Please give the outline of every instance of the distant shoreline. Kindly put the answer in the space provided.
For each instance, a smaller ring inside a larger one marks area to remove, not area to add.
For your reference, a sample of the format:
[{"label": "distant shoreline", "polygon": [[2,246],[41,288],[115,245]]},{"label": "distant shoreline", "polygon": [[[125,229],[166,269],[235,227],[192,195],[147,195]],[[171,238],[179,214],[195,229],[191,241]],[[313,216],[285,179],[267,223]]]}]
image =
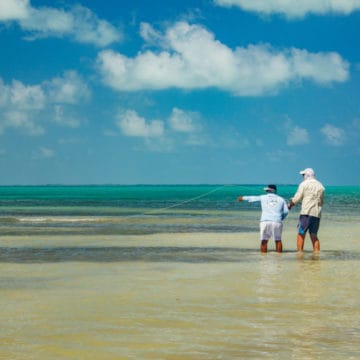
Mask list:
[{"label": "distant shoreline", "polygon": [[[248,186],[252,187],[261,186],[265,186],[267,183],[241,184],[208,184],[204,183],[194,184],[142,184],[133,183],[135,184],[100,184],[102,183],[96,184],[57,184],[6,184],[0,185],[0,188],[11,187],[183,187],[215,187],[219,186],[230,187],[244,187]],[[360,185],[353,184],[329,185],[324,185],[331,188],[336,187],[360,187]],[[277,183],[277,186],[281,187],[290,186],[298,186],[300,183],[290,184],[285,184]]]}]

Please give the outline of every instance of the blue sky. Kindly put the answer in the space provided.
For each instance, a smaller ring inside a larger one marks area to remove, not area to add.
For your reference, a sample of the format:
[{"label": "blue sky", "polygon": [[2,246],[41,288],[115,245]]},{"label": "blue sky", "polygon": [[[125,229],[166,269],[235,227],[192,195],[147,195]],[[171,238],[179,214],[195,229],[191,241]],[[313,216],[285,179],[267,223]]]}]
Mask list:
[{"label": "blue sky", "polygon": [[298,183],[300,179],[298,172],[306,167],[313,167],[318,178],[326,185],[360,185],[360,45],[360,0],[286,0],[158,0],[93,0],[89,1],[51,0],[0,0],[0,184],[193,184]]}]

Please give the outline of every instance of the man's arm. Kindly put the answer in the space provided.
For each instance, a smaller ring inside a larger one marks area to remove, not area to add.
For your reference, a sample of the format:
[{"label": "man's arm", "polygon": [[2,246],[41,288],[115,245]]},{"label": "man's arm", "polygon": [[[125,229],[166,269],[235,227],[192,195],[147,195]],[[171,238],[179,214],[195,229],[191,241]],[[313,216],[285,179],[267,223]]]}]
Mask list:
[{"label": "man's arm", "polygon": [[254,202],[261,201],[261,196],[239,196],[238,198],[238,202],[240,202],[244,200],[250,202]]},{"label": "man's arm", "polygon": [[301,183],[299,186],[297,191],[293,197],[289,202],[288,205],[287,204],[289,210],[300,201],[302,200],[303,196],[303,190],[304,186],[302,185],[305,183]]},{"label": "man's arm", "polygon": [[287,216],[289,212],[289,209],[284,199],[283,207],[282,220],[284,220]]},{"label": "man's arm", "polygon": [[295,205],[293,201],[292,202],[292,198],[287,205],[289,211],[290,210],[291,210],[294,205]]}]

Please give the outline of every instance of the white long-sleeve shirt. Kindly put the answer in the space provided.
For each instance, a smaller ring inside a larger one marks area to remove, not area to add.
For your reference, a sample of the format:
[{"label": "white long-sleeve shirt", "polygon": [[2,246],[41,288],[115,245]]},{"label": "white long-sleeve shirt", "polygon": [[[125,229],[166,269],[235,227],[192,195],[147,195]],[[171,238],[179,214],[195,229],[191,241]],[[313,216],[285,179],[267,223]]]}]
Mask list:
[{"label": "white long-sleeve shirt", "polygon": [[257,196],[243,196],[243,200],[250,202],[256,202],[260,201],[261,203],[262,212],[260,221],[270,221],[280,223],[283,221],[288,214],[289,211],[285,200],[281,197],[276,194],[272,193],[268,193],[263,195]]},{"label": "white long-sleeve shirt", "polygon": [[325,189],[323,185],[319,181],[314,178],[303,180],[300,184],[295,195],[291,200],[295,204],[301,201],[301,206],[300,215],[308,215],[321,218],[321,212],[324,201],[324,193]]}]

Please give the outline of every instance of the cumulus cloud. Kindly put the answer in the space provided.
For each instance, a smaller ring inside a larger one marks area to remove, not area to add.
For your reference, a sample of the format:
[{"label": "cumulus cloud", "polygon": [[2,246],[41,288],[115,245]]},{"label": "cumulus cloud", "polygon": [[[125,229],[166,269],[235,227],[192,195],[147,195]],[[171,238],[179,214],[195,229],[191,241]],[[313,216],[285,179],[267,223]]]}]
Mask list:
[{"label": "cumulus cloud", "polygon": [[32,7],[29,0],[1,0],[0,5],[0,21],[12,21],[17,22],[22,29],[28,33],[28,38],[32,39],[48,37],[69,37],[75,41],[82,43],[88,43],[103,47],[117,41],[121,40],[122,36],[119,30],[106,21],[98,18],[97,15],[87,8],[79,5],[74,6],[68,10],[54,8],[52,7]]},{"label": "cumulus cloud", "polygon": [[87,85],[79,75],[76,71],[65,71],[62,77],[57,77],[45,83],[45,87],[47,88],[50,99],[54,102],[59,103],[75,104],[84,99],[88,99],[90,95],[89,89]]},{"label": "cumulus cloud", "polygon": [[300,145],[306,144],[309,143],[309,135],[307,129],[301,128],[297,126],[296,126],[290,130],[287,137],[287,144],[291,146]]},{"label": "cumulus cloud", "polygon": [[27,16],[29,5],[29,1],[27,0],[2,0],[0,3],[0,21],[18,20],[26,18]]},{"label": "cumulus cloud", "polygon": [[41,135],[45,132],[43,127],[35,122],[27,112],[23,112],[14,110],[8,111],[1,114],[0,123],[0,135],[8,128],[19,129],[24,131],[30,135]]},{"label": "cumulus cloud", "polygon": [[265,15],[280,14],[288,18],[302,18],[309,14],[313,14],[322,15],[331,13],[336,14],[342,14],[347,15],[355,11],[360,10],[360,0],[300,0],[302,1],[294,0],[218,0],[214,0],[214,3],[220,6],[230,7],[235,6],[240,8],[245,11],[250,11]]},{"label": "cumulus cloud", "polygon": [[158,90],[170,88],[197,89],[214,87],[231,92],[239,96],[256,96],[276,92],[282,87],[296,81],[309,80],[322,85],[334,82],[342,82],[347,80],[349,64],[338,54],[334,52],[325,52],[311,53],[306,50],[293,48],[280,51],[264,44],[237,48],[233,50],[215,38],[213,33],[199,25],[191,25],[186,22],[177,22],[166,30],[164,34],[157,33],[149,24],[142,24],[142,35],[145,41],[151,45],[158,44],[157,51],[146,50],[131,58],[111,50],[101,51],[98,55],[97,64],[105,84],[119,91],[133,91],[145,89]]},{"label": "cumulus cloud", "polygon": [[164,125],[163,121],[156,120],[148,121],[144,118],[138,115],[137,111],[131,110],[127,110],[123,113],[119,113],[118,116],[117,125],[125,135],[129,136],[138,137],[161,137],[164,133]]},{"label": "cumulus cloud", "polygon": [[44,133],[44,130],[42,126],[36,123],[36,121],[32,119],[32,115],[45,107],[45,95],[40,85],[33,86],[24,84],[15,80],[9,85],[6,85],[1,78],[0,80],[0,134],[4,133],[7,128],[11,128],[24,131],[30,135],[40,135]]},{"label": "cumulus cloud", "polygon": [[6,84],[0,77],[0,135],[7,129],[21,130],[30,135],[41,135],[45,132],[44,123],[52,121],[61,125],[71,127],[79,126],[79,121],[66,113],[69,106],[73,106],[81,101],[89,99],[90,94],[87,85],[76,72],[64,72],[64,75],[42,83],[34,85],[28,85],[14,79],[10,84]]},{"label": "cumulus cloud", "polygon": [[28,86],[23,84],[19,81],[14,80],[10,88],[10,95],[9,99],[11,104],[15,108],[23,110],[40,109],[44,108],[45,95],[40,85]]},{"label": "cumulus cloud", "polygon": [[198,114],[194,112],[185,111],[181,109],[177,108],[173,108],[171,115],[169,118],[169,122],[170,126],[174,131],[186,133],[191,133],[199,131],[201,128],[200,124],[197,122]]},{"label": "cumulus cloud", "polygon": [[201,117],[199,113],[192,111],[187,111],[175,107],[172,109],[172,113],[168,119],[169,131],[173,132],[176,137],[176,133],[180,134],[184,143],[188,145],[199,146],[206,144],[206,137],[203,132],[203,127],[201,123]]},{"label": "cumulus cloud", "polygon": [[339,146],[344,144],[346,138],[345,131],[342,129],[329,124],[326,124],[325,126],[321,128],[321,132],[325,138],[325,141],[330,145],[335,146]]},{"label": "cumulus cloud", "polygon": [[35,151],[33,151],[32,155],[32,159],[35,160],[42,159],[46,159],[54,157],[55,155],[54,151],[52,149],[45,147],[40,147]]},{"label": "cumulus cloud", "polygon": [[197,112],[189,111],[177,108],[173,108],[169,117],[164,120],[149,120],[139,115],[135,110],[129,109],[119,111],[116,120],[116,125],[124,136],[141,138],[150,150],[159,151],[169,151],[179,144],[184,145],[200,146],[205,144],[206,140],[200,120],[200,116]]},{"label": "cumulus cloud", "polygon": [[73,128],[76,128],[80,126],[81,122],[66,111],[67,109],[63,107],[65,106],[59,105],[55,105],[54,110],[54,116],[53,118],[54,122],[61,126]]}]

